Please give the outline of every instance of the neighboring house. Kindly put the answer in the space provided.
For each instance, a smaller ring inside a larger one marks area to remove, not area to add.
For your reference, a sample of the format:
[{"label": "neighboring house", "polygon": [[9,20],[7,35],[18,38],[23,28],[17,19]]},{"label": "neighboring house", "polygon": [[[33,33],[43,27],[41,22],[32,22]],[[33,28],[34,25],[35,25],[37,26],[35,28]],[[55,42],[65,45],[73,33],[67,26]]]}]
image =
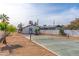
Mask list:
[{"label": "neighboring house", "polygon": [[57,34],[58,36],[60,28],[62,28],[62,26],[58,25],[54,25],[56,26],[40,26],[40,32],[44,34]]},{"label": "neighboring house", "polygon": [[56,28],[52,26],[51,26],[40,26],[40,29],[43,30],[51,30]]},{"label": "neighboring house", "polygon": [[29,26],[25,26],[22,31],[23,34],[29,34],[30,32],[29,28],[30,29],[31,27],[31,33],[34,34],[35,34],[35,29],[39,28],[39,26],[31,25],[27,25]]},{"label": "neighboring house", "polygon": [[43,30],[58,30],[63,27],[59,25],[55,25],[57,26],[40,26],[40,29]]}]

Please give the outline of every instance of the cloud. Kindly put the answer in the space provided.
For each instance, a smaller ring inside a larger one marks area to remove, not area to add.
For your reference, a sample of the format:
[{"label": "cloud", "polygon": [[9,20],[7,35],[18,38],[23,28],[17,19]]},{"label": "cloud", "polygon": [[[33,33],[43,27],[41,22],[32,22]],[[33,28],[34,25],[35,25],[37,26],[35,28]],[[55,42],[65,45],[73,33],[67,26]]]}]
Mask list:
[{"label": "cloud", "polygon": [[[42,4],[37,5],[36,3],[36,5],[32,4],[28,4],[16,3],[10,3],[12,4],[8,3],[10,4],[0,4],[0,14],[3,13],[7,14],[10,18],[10,23],[16,25],[21,22],[26,25],[27,25],[29,20],[33,20],[34,22],[38,19],[37,18],[39,19],[39,23],[42,25],[46,24],[49,25],[53,25],[53,21],[55,20],[55,24],[67,24],[71,21],[78,17],[79,17],[79,13],[78,15],[79,11],[79,9],[78,9],[75,7],[69,8],[65,10],[64,9],[64,5],[63,7],[61,6],[59,7],[55,6],[51,5],[53,6],[48,6],[48,4],[44,4],[40,5]],[[62,10],[62,12],[59,12],[59,10]]]},{"label": "cloud", "polygon": [[17,24],[21,22],[27,25],[28,20],[28,16],[29,17],[32,15],[33,11],[33,9],[30,4],[26,4],[18,3],[8,3],[6,4],[0,4],[0,14],[4,13],[8,15],[10,18],[9,19],[11,24],[17,25]]},{"label": "cloud", "polygon": [[51,22],[52,24],[55,19],[55,24],[59,25],[57,24],[59,24],[63,25],[61,24],[67,24],[71,22],[73,20],[75,20],[75,18],[79,18],[79,14],[77,13],[79,13],[79,9],[78,9],[74,7],[72,8],[71,8],[63,12],[58,14],[59,13],[55,14],[49,14],[48,18],[52,20]]}]

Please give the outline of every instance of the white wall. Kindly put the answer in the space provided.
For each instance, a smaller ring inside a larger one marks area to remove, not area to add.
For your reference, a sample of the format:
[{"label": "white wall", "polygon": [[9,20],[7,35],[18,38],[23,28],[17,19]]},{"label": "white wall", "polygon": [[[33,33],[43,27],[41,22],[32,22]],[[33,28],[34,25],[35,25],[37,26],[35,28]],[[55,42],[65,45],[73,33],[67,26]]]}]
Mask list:
[{"label": "white wall", "polygon": [[33,32],[31,33],[35,33],[35,29],[38,27],[34,26],[30,26],[25,28],[24,28],[22,32],[22,33],[29,34],[29,28],[32,28]]},{"label": "white wall", "polygon": [[[72,36],[79,36],[79,30],[65,30],[64,32],[69,35]],[[54,34],[59,34],[59,30],[41,30],[42,33]]]},{"label": "white wall", "polygon": [[59,30],[41,30],[41,33],[45,33],[52,34],[59,34]]}]

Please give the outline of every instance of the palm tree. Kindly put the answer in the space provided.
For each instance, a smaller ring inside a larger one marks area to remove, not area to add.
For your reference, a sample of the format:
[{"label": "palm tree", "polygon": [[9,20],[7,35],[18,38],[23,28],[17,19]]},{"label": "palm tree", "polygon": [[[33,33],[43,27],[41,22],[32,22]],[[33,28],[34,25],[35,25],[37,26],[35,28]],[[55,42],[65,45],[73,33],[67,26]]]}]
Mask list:
[{"label": "palm tree", "polygon": [[0,14],[0,19],[2,19],[2,23],[3,22],[10,21],[8,20],[9,18],[7,15],[3,14],[1,16]]},{"label": "palm tree", "polygon": [[9,20],[8,21],[9,17],[7,15],[3,14],[1,16],[0,14],[0,18],[4,24],[4,30],[3,28],[4,33],[4,37],[3,44],[7,44],[6,39],[6,33],[7,35],[6,29],[7,25]]}]

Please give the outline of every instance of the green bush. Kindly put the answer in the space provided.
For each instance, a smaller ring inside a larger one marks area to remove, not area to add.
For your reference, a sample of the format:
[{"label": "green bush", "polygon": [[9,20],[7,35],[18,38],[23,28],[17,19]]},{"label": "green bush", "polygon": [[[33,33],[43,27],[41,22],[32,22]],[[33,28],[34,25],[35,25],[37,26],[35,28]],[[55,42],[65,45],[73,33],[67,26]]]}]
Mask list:
[{"label": "green bush", "polygon": [[0,25],[0,30],[3,31],[10,32],[8,33],[15,32],[16,31],[16,27],[12,25],[10,25],[4,22],[1,22]]},{"label": "green bush", "polygon": [[38,26],[35,30],[35,35],[39,35],[40,33],[40,28]]},{"label": "green bush", "polygon": [[7,27],[7,31],[10,32],[15,32],[16,31],[16,27],[15,27],[12,25],[8,25]]},{"label": "green bush", "polygon": [[1,22],[0,25],[0,30],[4,31],[6,28],[6,27],[8,24],[4,22]]}]

